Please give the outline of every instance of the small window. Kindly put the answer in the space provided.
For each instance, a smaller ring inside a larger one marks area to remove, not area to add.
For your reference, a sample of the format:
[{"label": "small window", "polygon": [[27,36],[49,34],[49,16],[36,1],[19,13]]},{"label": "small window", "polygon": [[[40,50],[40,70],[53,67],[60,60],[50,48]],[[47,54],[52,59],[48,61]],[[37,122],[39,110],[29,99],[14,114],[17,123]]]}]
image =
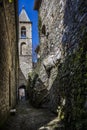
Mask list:
[{"label": "small window", "polygon": [[46,32],[46,28],[44,24],[42,27],[42,34],[44,34],[45,36]]},{"label": "small window", "polygon": [[23,27],[21,27],[21,38],[26,38],[26,29],[23,25]]}]

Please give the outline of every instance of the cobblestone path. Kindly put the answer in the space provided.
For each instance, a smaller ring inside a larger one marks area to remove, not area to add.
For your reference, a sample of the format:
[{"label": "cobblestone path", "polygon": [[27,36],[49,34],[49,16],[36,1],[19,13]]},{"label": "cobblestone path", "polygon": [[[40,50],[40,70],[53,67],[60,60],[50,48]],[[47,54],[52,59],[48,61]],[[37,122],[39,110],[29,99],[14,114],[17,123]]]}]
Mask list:
[{"label": "cobblestone path", "polygon": [[16,110],[17,108],[17,113],[13,116],[14,115],[10,115],[10,116],[6,123],[5,123],[3,128],[1,129],[4,130],[39,130],[39,128],[43,126],[44,125],[45,125],[49,122],[55,118],[55,115],[49,112],[48,110],[44,109],[38,109],[34,108],[31,106],[30,106],[28,102],[21,102],[17,105]]}]

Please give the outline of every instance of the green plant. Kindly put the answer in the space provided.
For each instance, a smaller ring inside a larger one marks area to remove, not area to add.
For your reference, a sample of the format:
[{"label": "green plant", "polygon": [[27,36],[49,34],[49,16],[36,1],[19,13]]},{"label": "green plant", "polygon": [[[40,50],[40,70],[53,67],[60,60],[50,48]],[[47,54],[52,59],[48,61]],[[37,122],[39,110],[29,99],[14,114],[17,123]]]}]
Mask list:
[{"label": "green plant", "polygon": [[14,0],[9,0],[9,3],[12,3],[13,1]]}]

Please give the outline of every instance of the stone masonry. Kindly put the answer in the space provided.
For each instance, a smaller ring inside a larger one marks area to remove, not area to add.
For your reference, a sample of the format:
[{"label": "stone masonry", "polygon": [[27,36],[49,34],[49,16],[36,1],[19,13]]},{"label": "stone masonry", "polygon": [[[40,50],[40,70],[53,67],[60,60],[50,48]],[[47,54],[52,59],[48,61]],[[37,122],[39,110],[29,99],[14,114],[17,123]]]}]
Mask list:
[{"label": "stone masonry", "polygon": [[39,57],[37,65],[37,67],[32,75],[30,75],[29,83],[31,83],[31,85],[29,85],[30,93],[30,97],[32,97],[32,99],[30,98],[32,104],[37,107],[41,106],[44,107],[48,107],[51,111],[55,112],[59,112],[58,113],[59,118],[65,122],[65,129],[68,130],[80,130],[84,129],[85,130],[87,129],[87,124],[86,126],[87,120],[86,121],[87,111],[87,44],[87,10],[86,5],[87,7],[87,1],[79,0],[35,0],[35,3],[34,8],[38,10],[39,10],[39,26],[38,24],[40,35],[40,44],[38,53]]},{"label": "stone masonry", "polygon": [[4,1],[0,1],[0,127],[2,124],[6,119],[8,114],[9,114],[9,110],[15,106],[16,102],[16,94],[18,82],[18,56],[17,39],[17,1],[15,0],[15,1],[10,3],[9,0],[2,0]]},{"label": "stone masonry", "polygon": [[24,8],[25,7],[23,7],[19,16],[19,43],[18,48],[19,46],[19,59],[20,69],[19,74],[20,72],[19,79],[19,86],[23,85],[23,84],[27,85],[28,75],[28,73],[32,72],[32,24]]}]

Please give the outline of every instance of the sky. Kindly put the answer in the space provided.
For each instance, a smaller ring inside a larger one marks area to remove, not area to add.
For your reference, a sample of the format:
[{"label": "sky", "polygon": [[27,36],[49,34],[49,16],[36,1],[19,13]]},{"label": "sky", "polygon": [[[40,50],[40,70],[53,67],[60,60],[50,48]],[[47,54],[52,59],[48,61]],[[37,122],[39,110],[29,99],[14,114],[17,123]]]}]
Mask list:
[{"label": "sky", "polygon": [[36,62],[37,60],[36,56],[34,52],[34,51],[36,47],[39,43],[39,39],[38,28],[38,12],[34,10],[33,11],[34,5],[34,1],[36,0],[18,0],[19,8],[19,15],[20,13],[21,12],[23,5],[30,19],[33,24],[32,25],[32,40],[33,54],[33,62]]}]

